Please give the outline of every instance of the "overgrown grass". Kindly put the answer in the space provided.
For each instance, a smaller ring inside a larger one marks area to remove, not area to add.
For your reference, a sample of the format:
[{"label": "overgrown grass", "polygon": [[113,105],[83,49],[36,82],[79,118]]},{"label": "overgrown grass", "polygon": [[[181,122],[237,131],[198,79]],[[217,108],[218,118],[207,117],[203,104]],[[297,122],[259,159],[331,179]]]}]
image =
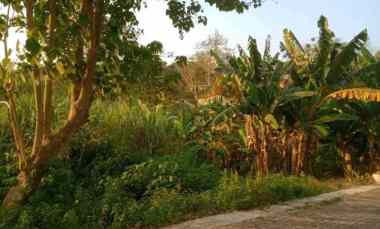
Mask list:
[{"label": "overgrown grass", "polygon": [[189,219],[235,210],[244,210],[268,205],[297,198],[312,196],[328,191],[329,188],[309,177],[287,177],[280,175],[274,175],[260,179],[244,178],[234,174],[229,174],[225,173],[214,188],[203,192],[181,192],[180,190],[171,188],[163,188],[155,190],[149,197],[139,201],[132,199],[125,201],[131,207],[124,207],[118,206],[117,209],[111,209],[112,218],[115,220],[110,223],[110,228],[125,228],[126,225],[131,228],[156,228],[159,226],[176,223]]},{"label": "overgrown grass", "polygon": [[[268,177],[255,179],[225,172],[221,177],[219,171],[210,164],[200,162],[191,155],[160,158],[160,163],[153,161],[133,166],[128,170],[119,176],[110,178],[104,183],[103,190],[97,193],[95,186],[85,187],[70,170],[57,169],[39,193],[32,197],[29,202],[7,221],[0,224],[1,228],[7,228],[12,225],[12,228],[118,228],[156,228],[160,226],[176,223],[186,220],[229,211],[250,209],[293,199],[316,195],[329,190],[326,186],[309,177],[287,177],[280,175],[273,175]],[[195,172],[194,177],[188,172]]]},{"label": "overgrown grass", "polygon": [[[18,229],[31,228],[48,229],[85,228],[153,228],[203,216],[236,210],[250,209],[292,199],[315,195],[329,190],[326,186],[309,177],[289,177],[278,175],[261,178],[244,177],[234,173],[223,171],[210,161],[204,160],[206,153],[204,147],[196,144],[185,144],[186,132],[189,128],[187,120],[159,106],[149,107],[140,103],[125,103],[118,101],[106,103],[98,101],[94,106],[90,122],[73,140],[70,147],[56,161],[52,161],[39,190],[31,196],[25,205],[11,212],[3,210],[0,216],[0,228],[14,228]],[[3,196],[11,183],[15,181],[14,164],[10,163],[11,159],[7,157],[11,149],[9,132],[4,132],[0,138],[0,146],[6,152],[0,156],[0,194]]]},{"label": "overgrown grass", "polygon": [[112,145],[117,146],[117,151],[128,151],[134,153],[143,153],[151,155],[156,154],[165,154],[178,152],[183,142],[181,140],[181,130],[177,124],[177,117],[159,105],[155,106],[149,106],[138,101],[127,102],[119,101],[109,103],[102,101],[98,101],[93,108],[90,126],[95,127],[100,138],[106,138]]}]

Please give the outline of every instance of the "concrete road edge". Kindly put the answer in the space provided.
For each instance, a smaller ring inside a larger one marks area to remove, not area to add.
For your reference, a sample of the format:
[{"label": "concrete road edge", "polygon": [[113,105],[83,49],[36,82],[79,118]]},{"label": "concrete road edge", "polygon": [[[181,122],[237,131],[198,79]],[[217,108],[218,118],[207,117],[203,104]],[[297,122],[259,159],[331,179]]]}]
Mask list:
[{"label": "concrete road edge", "polygon": [[298,209],[313,205],[315,205],[332,202],[343,198],[347,196],[368,192],[376,189],[380,189],[380,185],[366,185],[337,191],[323,194],[317,196],[294,200],[275,205],[270,206],[264,209],[258,209],[247,211],[236,211],[231,213],[223,214],[201,218],[193,220],[178,224],[165,227],[167,229],[208,229],[221,227],[239,223],[249,220],[253,220],[257,218],[270,216],[274,214],[278,214],[285,211],[289,211]]}]

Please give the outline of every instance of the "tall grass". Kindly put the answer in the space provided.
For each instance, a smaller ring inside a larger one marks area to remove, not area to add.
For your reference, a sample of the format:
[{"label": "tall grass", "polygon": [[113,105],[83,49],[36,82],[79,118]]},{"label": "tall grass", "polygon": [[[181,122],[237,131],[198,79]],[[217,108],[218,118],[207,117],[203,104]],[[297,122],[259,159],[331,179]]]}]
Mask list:
[{"label": "tall grass", "polygon": [[125,196],[124,202],[129,204],[124,207],[117,203],[113,203],[111,211],[114,219],[109,228],[158,228],[159,226],[176,223],[189,219],[225,212],[236,210],[244,210],[268,205],[284,201],[316,195],[330,190],[326,185],[322,184],[310,177],[288,177],[280,175],[273,175],[266,177],[254,179],[250,177],[242,177],[236,174],[225,173],[218,181],[218,183],[214,188],[201,192],[182,192],[175,188],[162,187],[156,190],[150,196],[138,201],[125,194],[129,189],[120,189],[124,195],[113,190],[113,201],[121,201],[115,197]]},{"label": "tall grass", "polygon": [[168,154],[178,152],[183,144],[183,136],[181,136],[181,125],[178,125],[178,121],[177,116],[165,110],[164,107],[159,105],[150,107],[139,101],[129,102],[123,101],[111,102],[97,101],[93,107],[90,123],[90,125],[95,126],[101,137],[107,138],[111,145],[116,146],[116,150],[121,151],[127,151],[131,153],[141,153],[151,155],[158,154],[156,155]]}]

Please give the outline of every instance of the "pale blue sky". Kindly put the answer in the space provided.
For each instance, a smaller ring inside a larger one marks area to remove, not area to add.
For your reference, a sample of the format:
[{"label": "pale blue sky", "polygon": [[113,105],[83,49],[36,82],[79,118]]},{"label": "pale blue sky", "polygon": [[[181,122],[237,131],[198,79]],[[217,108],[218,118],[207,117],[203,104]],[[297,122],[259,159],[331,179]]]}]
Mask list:
[{"label": "pale blue sky", "polygon": [[273,49],[278,50],[280,40],[282,36],[282,32],[284,28],[289,28],[294,32],[301,42],[308,42],[313,37],[318,36],[318,31],[317,22],[320,15],[324,15],[328,17],[330,26],[339,39],[347,41],[363,29],[367,28],[370,35],[370,47],[373,49],[380,49],[380,0],[269,0],[260,8],[251,10],[243,14],[229,13],[222,13],[211,7],[205,7],[205,13],[208,17],[208,24],[206,27],[199,25],[189,33],[185,35],[185,39],[180,41],[177,31],[173,29],[165,15],[164,2],[157,0],[148,2],[152,2],[149,8],[142,11],[140,15],[141,25],[145,32],[141,39],[144,44],[152,40],[157,40],[162,41],[167,52],[174,52],[175,55],[191,55],[195,49],[196,43],[206,38],[213,31],[218,30],[230,40],[230,46],[234,48],[238,44],[244,45],[249,35],[251,35],[258,39],[259,45],[262,46],[267,35],[272,35]]},{"label": "pale blue sky", "polygon": [[[318,36],[318,30],[317,23],[318,19],[322,14],[328,17],[330,26],[338,38],[342,40],[347,41],[363,29],[367,28],[370,35],[370,41],[369,45],[372,50],[380,50],[380,0],[266,0],[263,6],[257,9],[253,9],[243,14],[221,12],[212,7],[206,6],[205,13],[208,17],[208,26],[199,25],[190,32],[186,34],[182,41],[179,37],[178,31],[174,29],[165,13],[166,4],[164,0],[147,0],[149,7],[138,13],[141,28],[144,29],[144,34],[140,38],[141,43],[147,43],[157,39],[163,43],[166,52],[171,52],[175,55],[192,55],[196,50],[195,48],[197,43],[207,38],[207,36],[217,30],[229,39],[229,44],[231,48],[236,48],[237,44],[245,46],[248,36],[251,35],[257,39],[261,49],[268,34],[272,36],[272,49],[277,52],[282,35],[283,28],[290,28],[302,43],[309,42],[312,37]],[[9,42],[10,47],[14,48],[16,44],[17,40],[24,41],[24,36],[11,33]]]}]

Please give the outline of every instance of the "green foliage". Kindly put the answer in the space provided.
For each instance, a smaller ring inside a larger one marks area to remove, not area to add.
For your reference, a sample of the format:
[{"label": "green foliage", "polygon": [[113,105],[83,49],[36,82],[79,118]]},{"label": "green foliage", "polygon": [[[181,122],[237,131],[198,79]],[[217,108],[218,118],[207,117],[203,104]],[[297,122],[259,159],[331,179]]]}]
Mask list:
[{"label": "green foliage", "polygon": [[169,80],[165,78],[165,64],[161,58],[163,50],[162,44],[158,41],[154,41],[146,45],[141,45],[135,40],[131,40],[123,46],[120,52],[124,52],[122,58],[112,58],[111,61],[102,61],[98,66],[99,77],[97,79],[97,84],[103,95],[114,96],[123,93],[128,92],[131,83],[138,83],[145,82],[145,84],[154,84],[159,85],[163,83],[162,80]]},{"label": "green foliage", "polygon": [[317,79],[319,80],[323,80],[327,77],[328,67],[329,62],[331,57],[330,54],[333,47],[333,42],[334,34],[329,28],[327,18],[323,16],[321,16],[320,21],[319,19],[318,25],[320,29],[320,35],[318,44],[319,48],[320,55],[318,56],[317,65],[320,69],[318,73],[318,77],[322,77],[322,79]]},{"label": "green foliage", "polygon": [[0,199],[2,199],[8,190],[16,181],[15,175],[17,171],[16,165],[14,163],[15,160],[12,145],[12,138],[10,130],[7,121],[8,121],[7,112],[4,111],[3,107],[0,107]]},{"label": "green foliage", "polygon": [[[367,48],[368,33],[365,29],[347,43],[341,43],[335,40],[335,35],[329,28],[327,18],[321,15],[318,25],[320,32],[318,42],[312,44],[302,45],[293,32],[287,29],[284,30],[284,40],[281,44],[281,49],[285,55],[286,59],[280,59],[278,53],[274,56],[269,55],[270,44],[268,39],[263,56],[257,48],[257,41],[250,36],[248,40],[248,52],[239,47],[239,55],[231,57],[228,65],[218,60],[219,66],[225,74],[224,88],[228,88],[228,82],[237,81],[239,111],[236,116],[244,114],[257,116],[260,121],[269,125],[274,130],[272,134],[276,136],[270,140],[271,134],[256,123],[253,127],[256,132],[245,138],[245,144],[251,136],[253,145],[274,145],[270,150],[260,149],[268,155],[269,164],[281,164],[272,169],[284,171],[298,164],[293,162],[286,166],[290,154],[289,148],[294,147],[297,141],[305,145],[299,148],[305,156],[302,170],[306,173],[312,173],[311,162],[306,160],[313,159],[317,165],[315,172],[319,174],[328,172],[320,168],[323,164],[334,174],[340,174],[334,167],[340,167],[342,163],[335,157],[343,157],[336,152],[342,142],[336,140],[336,132],[345,135],[344,142],[351,142],[349,148],[353,153],[359,150],[353,139],[362,126],[366,126],[367,132],[368,139],[378,138],[377,131],[373,130],[369,133],[372,128],[364,123],[371,122],[371,126],[376,126],[373,116],[369,115],[371,108],[378,105],[367,106],[364,112],[351,102],[352,109],[342,108],[342,105],[328,98],[355,99],[363,102],[378,101],[378,89],[369,89],[378,87],[379,64]],[[322,152],[318,149],[321,144],[326,139],[332,145],[333,153],[328,156],[322,155],[314,155]],[[365,156],[378,161],[378,152],[367,152]],[[378,145],[367,141],[364,145],[372,145],[372,151],[378,151]],[[352,123],[356,123],[353,128],[344,128],[336,123],[345,123],[348,127]],[[243,157],[235,157],[234,160],[241,161]],[[371,147],[358,147],[368,151]],[[303,142],[302,135],[306,136],[307,141]],[[295,135],[299,135],[298,140],[292,139]],[[275,162],[270,161],[276,160],[276,156],[282,160]],[[259,139],[261,133],[266,136]],[[253,163],[259,159],[251,159]],[[361,113],[360,119],[356,113]],[[222,95],[228,97],[227,92]],[[268,140],[270,143],[261,143]],[[241,122],[237,119],[235,123]],[[218,148],[223,150],[224,146]],[[283,140],[275,143],[279,139]]]},{"label": "green foliage", "polygon": [[331,143],[326,143],[321,146],[319,150],[316,154],[312,155],[312,163],[313,161],[312,167],[313,175],[321,179],[325,179],[342,176],[344,172],[343,166],[343,162],[342,158],[337,151],[335,146]]},{"label": "green foliage", "polygon": [[[51,161],[39,190],[21,207],[10,212],[3,210],[0,214],[0,228],[154,228],[194,217],[234,210],[246,209],[319,194],[329,189],[310,177],[290,177],[278,175],[257,178],[251,177],[257,154],[248,151],[246,145],[249,139],[243,134],[244,113],[259,116],[260,123],[269,126],[258,130],[269,135],[273,129],[273,139],[301,134],[318,138],[303,138],[310,140],[309,145],[298,143],[305,152],[304,156],[311,159],[309,172],[319,177],[342,175],[344,164],[337,150],[342,142],[349,147],[355,167],[376,158],[379,148],[379,104],[333,101],[324,100],[326,95],[344,86],[356,84],[378,87],[379,64],[366,48],[367,32],[363,31],[348,44],[337,43],[325,17],[319,20],[320,36],[317,44],[303,47],[291,31],[285,30],[283,47],[288,59],[280,59],[279,55],[271,56],[269,38],[263,54],[259,51],[256,40],[250,37],[247,52],[240,48],[239,55],[230,58],[229,63],[214,53],[226,76],[220,81],[231,90],[222,95],[236,97],[236,104],[228,105],[217,102],[198,107],[187,105],[188,101],[182,102],[181,87],[177,84],[180,78],[174,65],[166,66],[160,58],[163,48],[158,41],[145,46],[139,45],[136,12],[140,10],[142,1],[106,1],[107,18],[97,65],[97,91],[105,97],[96,101],[88,124],[55,161]],[[59,15],[57,34],[61,35],[54,50],[46,50],[48,36],[43,32],[29,37],[25,47],[29,57],[35,57],[46,51],[47,56],[57,57],[57,70],[70,79],[80,76],[83,66],[72,66],[75,55],[71,44],[75,44],[86,36],[78,31],[78,25],[89,23],[87,18],[74,19],[70,16],[79,14],[77,0],[57,6],[63,13]],[[16,167],[6,112],[2,108],[0,115],[0,199],[16,180]],[[167,13],[181,33],[187,31],[197,23],[205,23],[206,19],[202,16],[202,5],[196,1],[184,2],[172,0],[168,2]],[[23,115],[20,124],[25,130],[27,144],[32,141],[34,110],[27,106],[32,103],[30,84],[25,84],[23,88],[18,88],[18,113]],[[250,6],[257,7],[262,1],[225,1],[205,0],[221,10],[242,12]],[[54,127],[60,127],[60,117],[66,116],[67,99],[64,92],[66,85],[57,94]],[[46,1],[36,1],[36,25],[42,32],[47,22]],[[268,154],[270,159],[293,143],[295,138],[284,139],[290,142],[282,150],[274,147]],[[286,171],[282,163],[290,158],[283,157],[280,163],[272,165],[274,171]],[[116,101],[109,98],[115,94],[120,95]],[[358,97],[371,97],[358,91]],[[187,59],[179,58],[178,62],[186,63]],[[4,22],[0,16],[0,31]],[[229,168],[224,174],[220,168]],[[354,97],[347,93],[344,98]],[[164,105],[155,105],[163,101]]]},{"label": "green foliage", "polygon": [[[187,148],[184,152],[162,156],[152,155],[151,158],[137,164],[135,160],[131,160],[131,153],[124,154],[119,150],[117,142],[107,141],[107,137],[94,135],[94,129],[85,128],[76,138],[69,152],[63,155],[64,159],[51,162],[47,176],[44,180],[38,192],[34,193],[24,206],[13,211],[1,211],[0,228],[89,228],[152,228],[182,221],[191,218],[237,209],[245,209],[269,204],[296,198],[318,194],[326,189],[310,178],[294,178],[277,175],[261,179],[245,178],[235,174],[226,173],[222,176],[222,172],[209,162],[204,160],[198,146]],[[94,128],[97,120],[93,117],[91,122]],[[114,130],[121,126],[113,126]],[[14,175],[7,176],[13,179]]]},{"label": "green foliage", "polygon": [[123,102],[100,101],[94,105],[92,112],[94,114],[91,118],[90,124],[96,128],[94,133],[99,137],[103,137],[107,134],[106,138],[109,143],[117,148],[114,149],[119,152],[130,152],[134,154],[148,155],[159,154],[166,154],[178,152],[178,149],[182,146],[181,130],[177,124],[177,117],[168,111],[162,106],[158,105],[149,107],[139,101]]},{"label": "green foliage", "polygon": [[17,181],[15,176],[17,172],[17,168],[13,161],[15,161],[14,154],[11,147],[11,135],[10,137],[8,132],[7,134],[4,130],[0,132],[0,199],[2,199],[11,186],[17,182],[15,181]]},{"label": "green foliage", "polygon": [[227,210],[238,209],[247,209],[260,206],[272,204],[293,199],[316,195],[328,190],[328,188],[322,185],[312,178],[304,177],[287,177],[280,175],[271,175],[267,177],[254,179],[240,177],[236,174],[226,174],[221,180],[219,185],[215,194],[216,203],[219,208]]},{"label": "green foliage", "polygon": [[[154,192],[163,188],[168,189],[173,189],[182,192],[189,192],[189,193],[205,191],[213,188],[218,180],[219,172],[215,167],[210,164],[204,163],[199,159],[198,159],[194,153],[190,151],[179,155],[167,156],[153,160],[150,160],[130,167],[118,178],[108,182],[111,182],[106,187],[112,187],[117,186],[117,189],[129,193],[134,199],[138,199],[151,196]],[[115,194],[115,190],[111,189],[111,194]]]},{"label": "green foliage", "polygon": [[54,162],[49,171],[49,175],[45,180],[39,191],[32,196],[26,205],[14,212],[2,212],[0,224],[0,228],[7,228],[12,225],[12,228],[95,228],[123,228],[127,226],[133,228],[155,227],[181,221],[196,216],[200,216],[237,209],[245,209],[317,194],[327,190],[324,186],[309,178],[286,177],[278,175],[260,179],[244,178],[234,174],[226,174],[220,178],[220,172],[210,164],[199,160],[194,152],[189,151],[178,155],[169,155],[128,167],[125,171],[121,168],[111,174],[107,173],[95,172],[101,163],[107,164],[107,160],[112,160],[111,155],[101,160],[92,161],[87,159],[87,164],[80,158],[75,157],[68,160]]},{"label": "green foliage", "polygon": [[344,75],[345,75],[350,66],[356,59],[358,57],[357,52],[365,47],[366,43],[368,40],[368,34],[367,30],[363,30],[350,41],[336,57],[327,76],[327,82],[330,83],[335,83],[339,80],[345,79]]},{"label": "green foliage", "polygon": [[[113,199],[114,203],[112,208],[108,209],[112,215],[114,220],[109,228],[121,228],[126,225],[133,227],[155,227],[171,223],[175,223],[196,216],[202,216],[226,211],[246,209],[276,203],[283,201],[315,195],[330,190],[311,178],[287,177],[276,175],[261,179],[243,178],[236,174],[226,174],[218,181],[218,185],[213,188],[200,193],[195,192],[182,192],[177,189],[167,188],[163,188],[155,190],[150,197],[137,202],[128,196],[124,199],[120,199],[120,194],[113,195]],[[122,205],[120,201],[128,204]]]}]

